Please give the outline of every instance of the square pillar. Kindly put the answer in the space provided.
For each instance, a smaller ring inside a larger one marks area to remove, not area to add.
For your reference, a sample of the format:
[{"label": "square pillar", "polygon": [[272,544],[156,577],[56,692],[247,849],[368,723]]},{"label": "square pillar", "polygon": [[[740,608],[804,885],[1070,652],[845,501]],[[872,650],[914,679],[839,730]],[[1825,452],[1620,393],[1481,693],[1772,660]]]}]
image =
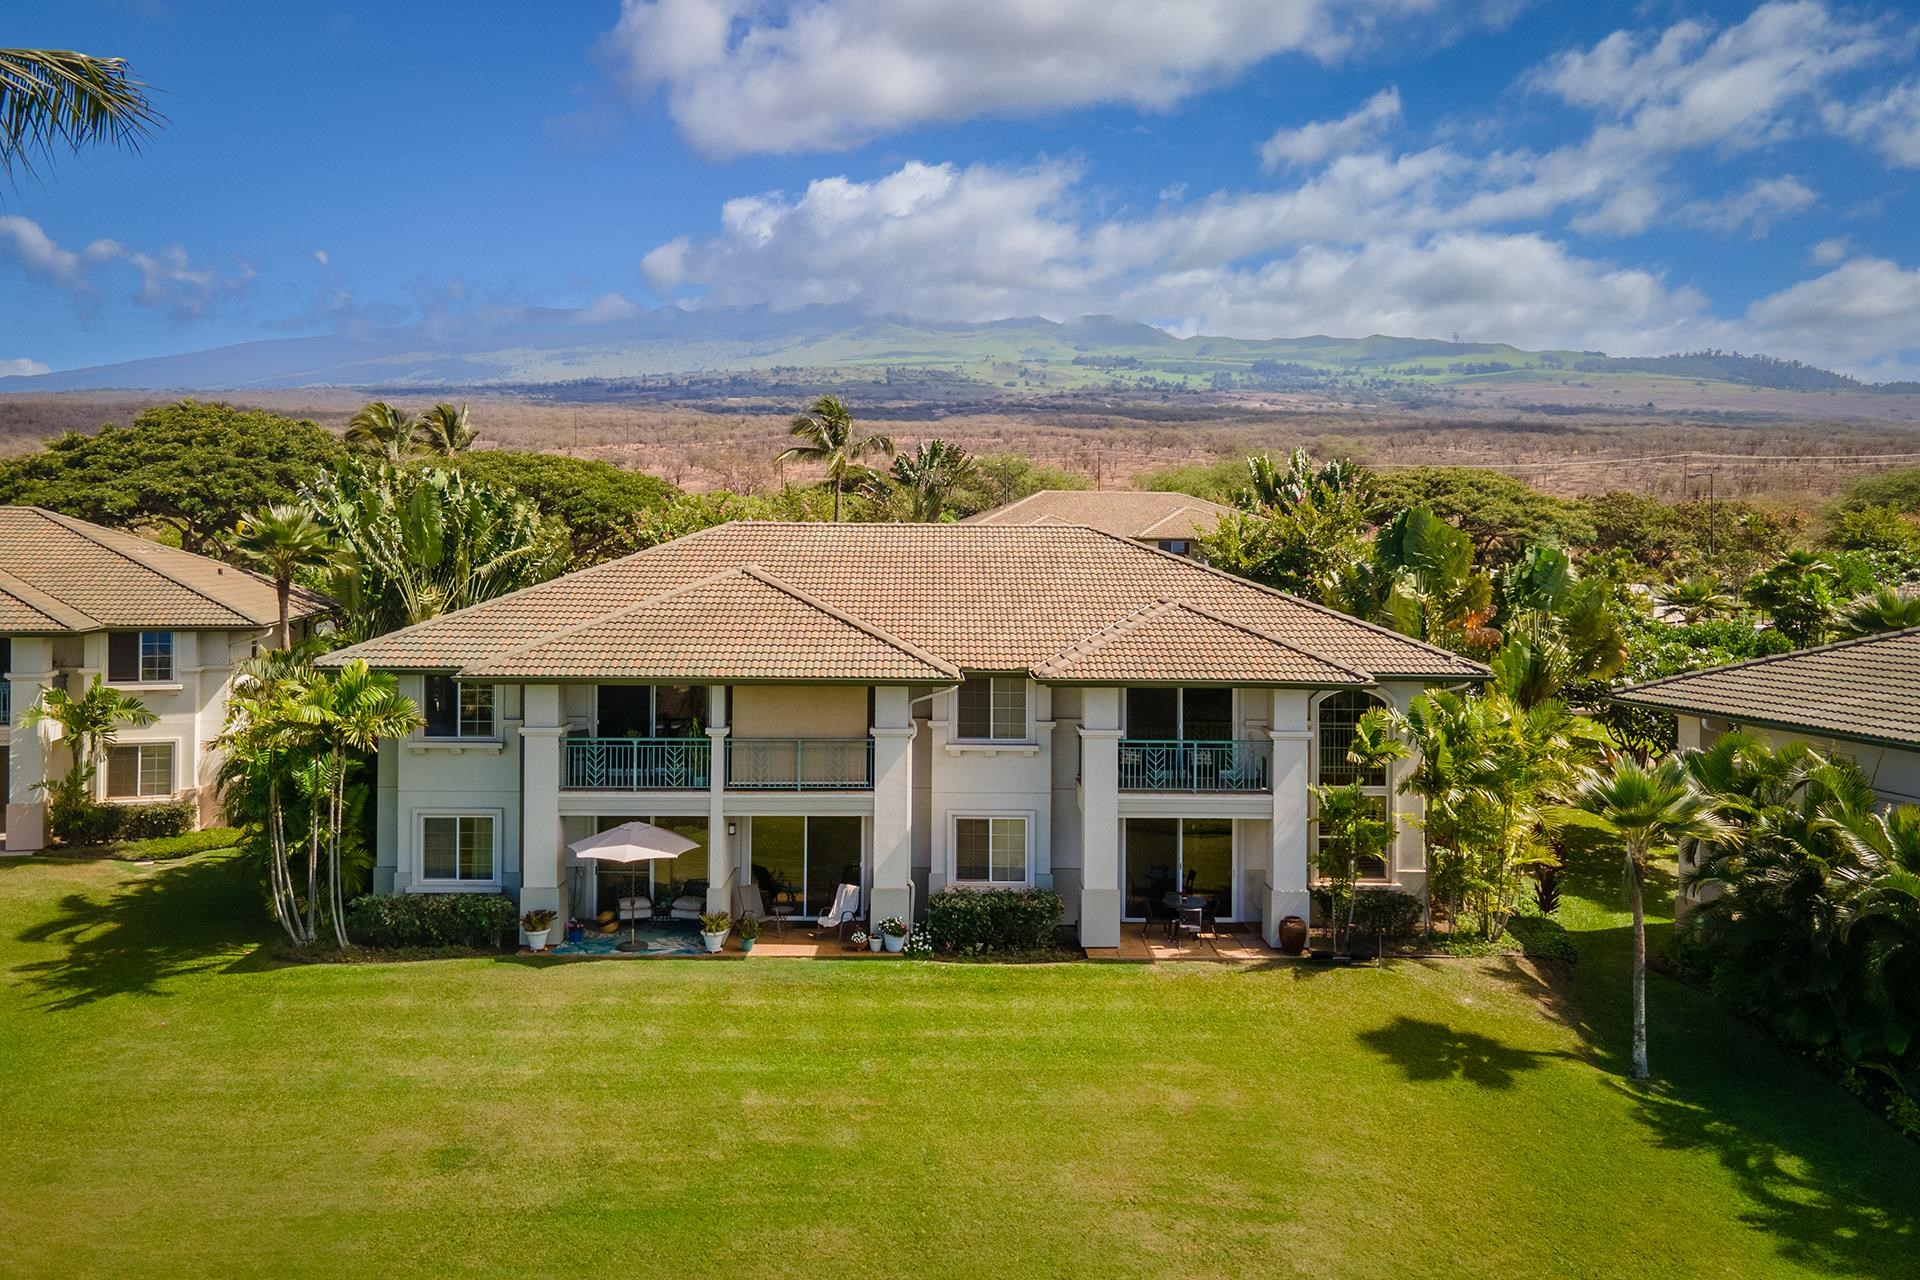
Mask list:
[{"label": "square pillar", "polygon": [[734,886],[744,883],[748,869],[737,867],[728,835],[725,807],[726,743],[730,730],[726,722],[726,686],[710,686],[708,695],[709,723],[706,731],[710,742],[708,812],[708,848],[709,886],[706,905],[707,913],[733,913]]},{"label": "square pillar", "polygon": [[873,722],[869,730],[873,740],[873,770],[872,869],[868,911],[870,925],[895,916],[912,923],[912,833],[913,787],[912,750],[915,729],[907,688],[899,685],[875,688]]},{"label": "square pillar", "polygon": [[1120,883],[1120,822],[1118,812],[1118,749],[1122,734],[1120,689],[1088,687],[1083,693],[1081,740],[1082,878],[1079,935],[1083,948],[1118,948],[1123,899]]},{"label": "square pillar", "polygon": [[560,686],[552,684],[531,684],[524,688],[522,736],[521,912],[543,907],[554,910],[562,923],[569,917],[569,908],[559,803],[562,772],[562,741],[566,733]]},{"label": "square pillar", "polygon": [[15,855],[39,851],[47,845],[45,798],[34,788],[46,779],[50,761],[44,729],[21,728],[20,722],[27,709],[37,703],[44,689],[53,681],[52,640],[42,637],[15,637],[11,647],[11,724],[8,743],[9,765],[6,804],[6,854]]},{"label": "square pillar", "polygon": [[1274,690],[1271,721],[1273,809],[1266,879],[1261,899],[1262,933],[1267,946],[1278,947],[1280,921],[1289,915],[1311,920],[1309,840],[1310,836],[1310,755],[1312,740],[1309,712],[1310,695],[1306,690]]}]

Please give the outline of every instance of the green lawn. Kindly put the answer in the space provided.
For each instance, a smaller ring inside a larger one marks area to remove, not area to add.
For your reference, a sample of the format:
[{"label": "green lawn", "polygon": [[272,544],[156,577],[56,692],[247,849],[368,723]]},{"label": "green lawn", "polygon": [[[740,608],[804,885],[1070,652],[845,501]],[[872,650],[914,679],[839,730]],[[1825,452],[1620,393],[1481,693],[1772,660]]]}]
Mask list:
[{"label": "green lawn", "polygon": [[1594,873],[1566,909],[1585,956],[1573,976],[1544,983],[1514,961],[1438,961],[1350,971],[1077,965],[1014,967],[753,960],[556,963],[511,959],[300,967],[270,963],[249,893],[224,853],[153,866],[38,860],[0,862],[0,1275],[996,1276],[1617,1276],[1914,1275],[1920,1252],[1920,1154],[1831,1083],[1689,990],[1660,979],[1653,992],[1656,1090],[1631,1089],[1620,1076],[1625,946],[1610,875]]}]

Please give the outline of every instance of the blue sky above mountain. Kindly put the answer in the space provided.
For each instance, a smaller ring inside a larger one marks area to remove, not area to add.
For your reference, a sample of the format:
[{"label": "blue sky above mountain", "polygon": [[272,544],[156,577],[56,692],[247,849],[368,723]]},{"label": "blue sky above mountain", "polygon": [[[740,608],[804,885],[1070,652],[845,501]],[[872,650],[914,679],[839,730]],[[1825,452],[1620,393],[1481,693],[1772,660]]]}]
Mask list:
[{"label": "blue sky above mountain", "polygon": [[74,367],[284,334],[346,332],[537,306],[581,307],[585,324],[657,305],[846,303],[873,313],[951,320],[1113,313],[1189,332],[1262,336],[1391,333],[1645,354],[1714,345],[1793,356],[1878,380],[1920,373],[1920,17],[1898,6],[1451,3],[1441,0],[628,0],[625,5],[469,3],[457,21],[431,6],[78,0],[11,15],[5,42],[123,54],[160,89],[168,124],[140,153],[76,156],[0,195],[0,373]]}]

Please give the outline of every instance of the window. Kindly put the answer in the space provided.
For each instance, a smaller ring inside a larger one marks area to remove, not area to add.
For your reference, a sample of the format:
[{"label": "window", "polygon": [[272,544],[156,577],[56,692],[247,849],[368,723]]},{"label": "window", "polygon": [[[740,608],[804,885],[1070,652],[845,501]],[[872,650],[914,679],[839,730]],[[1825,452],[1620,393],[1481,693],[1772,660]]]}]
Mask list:
[{"label": "window", "polygon": [[423,816],[421,842],[421,874],[423,880],[471,883],[490,883],[496,879],[495,821],[493,814],[445,814]]},{"label": "window", "polygon": [[108,681],[117,684],[144,683],[171,683],[175,677],[173,650],[173,634],[169,631],[148,631],[144,632],[111,632],[108,637]]},{"label": "window", "polygon": [[171,796],[174,792],[174,744],[170,742],[157,743],[117,744],[108,749],[107,796],[111,799],[130,799]]},{"label": "window", "polygon": [[958,735],[961,739],[1009,741],[1025,740],[1027,730],[1026,702],[1027,690],[1025,677],[972,676],[965,679],[958,691]]},{"label": "window", "polygon": [[1126,690],[1126,734],[1129,739],[1171,741],[1228,741],[1234,738],[1233,690],[1226,687],[1137,687]]},{"label": "window", "polygon": [[429,675],[426,679],[426,734],[431,737],[491,738],[495,736],[494,689],[492,685],[463,683],[448,675]]},{"label": "window", "polygon": [[1164,920],[1190,899],[1202,899],[1217,919],[1236,919],[1233,820],[1207,818],[1129,818],[1124,820],[1122,881],[1125,891],[1125,911],[1127,919]]},{"label": "window", "polygon": [[958,817],[954,824],[954,881],[987,884],[1024,884],[1027,880],[1027,819],[1023,816],[1007,817]]},{"label": "window", "polygon": [[[1340,786],[1358,783],[1379,816],[1392,820],[1389,780],[1384,766],[1364,771],[1347,758],[1360,719],[1369,711],[1384,705],[1369,694],[1355,690],[1346,690],[1329,696],[1319,703],[1317,711],[1318,734],[1315,761],[1315,780],[1323,785]],[[1359,865],[1361,878],[1371,880],[1389,880],[1389,867],[1382,859],[1362,858]],[[1316,826],[1316,842],[1324,842],[1326,835]]]},{"label": "window", "polygon": [[652,738],[675,739],[703,737],[708,717],[708,690],[706,686],[599,685],[596,694],[597,736],[605,738]]}]

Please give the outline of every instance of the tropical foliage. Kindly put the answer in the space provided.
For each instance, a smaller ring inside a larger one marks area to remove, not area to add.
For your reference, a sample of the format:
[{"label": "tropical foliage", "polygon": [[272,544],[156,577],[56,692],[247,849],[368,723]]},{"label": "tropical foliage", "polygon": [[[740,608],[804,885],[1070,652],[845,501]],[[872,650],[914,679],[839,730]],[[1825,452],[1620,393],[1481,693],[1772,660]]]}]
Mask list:
[{"label": "tropical foliage", "polygon": [[890,436],[877,433],[865,434],[856,426],[848,409],[837,396],[820,396],[806,412],[791,419],[789,434],[803,441],[783,451],[778,458],[825,464],[827,485],[833,495],[832,520],[839,522],[845,492],[871,482],[873,474],[863,460],[874,455],[892,456],[896,451]]},{"label": "tropical foliage", "polygon": [[273,578],[278,602],[277,646],[283,650],[292,648],[289,614],[291,590],[296,579],[325,563],[330,547],[329,536],[307,507],[289,503],[278,503],[255,515],[241,519],[234,532],[231,547],[240,557]]},{"label": "tropical foliage", "polygon": [[133,77],[125,60],[62,50],[0,48],[0,172],[33,171],[33,158],[49,159],[59,152],[103,145],[136,148],[163,119],[148,97],[148,86]]},{"label": "tropical foliage", "polygon": [[49,818],[55,834],[65,839],[73,825],[83,822],[93,805],[94,783],[106,755],[122,726],[143,727],[154,723],[157,717],[141,700],[105,683],[98,673],[79,698],[57,685],[45,688],[35,703],[22,712],[18,723],[22,729],[57,728],[60,738],[68,744],[69,766],[57,781],[40,784],[49,801]]}]

